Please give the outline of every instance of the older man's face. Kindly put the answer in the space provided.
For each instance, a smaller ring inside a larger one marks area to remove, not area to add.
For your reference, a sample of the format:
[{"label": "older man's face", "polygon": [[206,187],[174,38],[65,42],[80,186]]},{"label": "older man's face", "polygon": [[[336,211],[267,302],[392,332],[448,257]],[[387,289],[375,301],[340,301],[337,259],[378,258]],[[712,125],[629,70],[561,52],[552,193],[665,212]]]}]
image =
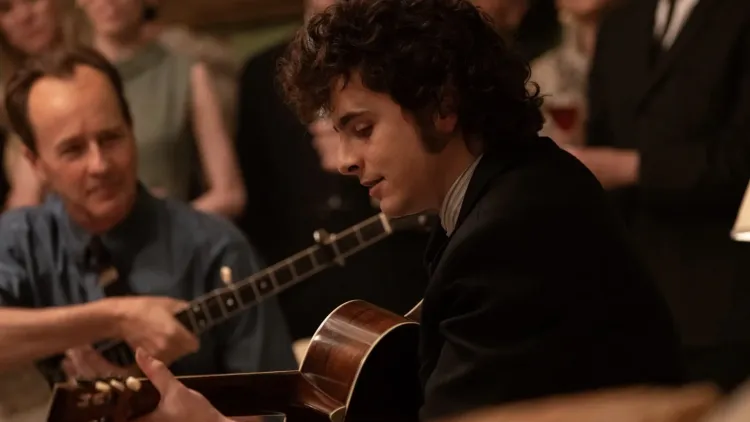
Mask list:
[{"label": "older man's face", "polygon": [[519,26],[521,21],[528,9],[529,0],[471,0],[474,4],[492,17],[499,30],[504,31],[513,31]]}]

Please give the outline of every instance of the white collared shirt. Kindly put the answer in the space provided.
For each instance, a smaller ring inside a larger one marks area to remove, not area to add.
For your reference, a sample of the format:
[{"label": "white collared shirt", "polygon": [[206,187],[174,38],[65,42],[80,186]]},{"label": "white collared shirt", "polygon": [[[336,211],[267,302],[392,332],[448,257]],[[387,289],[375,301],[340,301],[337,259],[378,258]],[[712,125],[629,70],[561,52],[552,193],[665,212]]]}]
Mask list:
[{"label": "white collared shirt", "polygon": [[478,164],[482,157],[481,154],[454,182],[448,192],[443,202],[439,215],[442,227],[449,237],[455,229],[461,208],[469,183]]},{"label": "white collared shirt", "polygon": [[[676,0],[671,21],[662,40],[662,46],[666,49],[670,48],[683,28],[695,6],[696,6],[699,0]],[[660,0],[657,5],[655,17],[654,32],[655,37],[659,38],[664,32],[668,17],[669,7],[669,0]]]}]

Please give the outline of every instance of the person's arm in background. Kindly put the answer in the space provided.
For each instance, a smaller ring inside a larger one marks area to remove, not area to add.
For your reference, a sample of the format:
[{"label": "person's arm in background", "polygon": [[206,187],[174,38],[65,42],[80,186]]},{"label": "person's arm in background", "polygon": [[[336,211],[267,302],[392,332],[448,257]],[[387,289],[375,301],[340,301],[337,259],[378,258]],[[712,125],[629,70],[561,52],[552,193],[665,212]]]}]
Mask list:
[{"label": "person's arm in background", "polygon": [[169,50],[191,58],[195,61],[205,63],[209,71],[209,74],[220,103],[226,127],[230,137],[234,140],[236,129],[236,112],[238,65],[231,48],[227,43],[213,36],[194,32],[187,27],[171,24],[164,25],[163,23],[153,21],[143,27],[147,32],[146,37],[157,37],[158,41]]},{"label": "person's arm in background", "polygon": [[220,102],[211,81],[209,70],[205,64],[199,62],[194,65],[191,71],[191,87],[192,97],[191,106],[198,150],[208,188],[206,192],[192,202],[195,208],[205,212],[219,214],[231,219],[235,219],[243,213],[246,203],[247,196],[235,151],[225,123]]},{"label": "person's arm in background", "polygon": [[0,220],[0,227],[3,231],[0,241],[0,368],[8,369],[59,353],[70,347],[93,342],[115,335],[117,318],[114,309],[105,301],[68,307],[57,307],[45,309],[31,309],[32,304],[30,293],[33,274],[29,274],[27,255],[24,251],[24,239],[29,233],[25,224],[20,215],[5,214]]}]

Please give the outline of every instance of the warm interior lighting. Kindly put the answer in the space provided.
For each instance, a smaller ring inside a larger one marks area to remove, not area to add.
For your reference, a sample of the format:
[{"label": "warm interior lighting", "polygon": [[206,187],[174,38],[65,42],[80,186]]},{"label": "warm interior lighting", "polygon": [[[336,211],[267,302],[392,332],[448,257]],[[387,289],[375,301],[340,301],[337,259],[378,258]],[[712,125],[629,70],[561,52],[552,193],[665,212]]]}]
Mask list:
[{"label": "warm interior lighting", "polygon": [[749,184],[744,196],[731,233],[732,238],[737,241],[750,242],[750,184]]}]

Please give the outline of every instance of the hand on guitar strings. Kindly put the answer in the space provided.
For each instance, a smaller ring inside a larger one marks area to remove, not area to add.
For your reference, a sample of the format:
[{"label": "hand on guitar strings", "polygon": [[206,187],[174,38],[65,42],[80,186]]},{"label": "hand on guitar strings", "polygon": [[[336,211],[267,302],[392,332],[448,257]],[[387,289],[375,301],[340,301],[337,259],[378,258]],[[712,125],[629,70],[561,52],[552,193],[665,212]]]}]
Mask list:
[{"label": "hand on guitar strings", "polygon": [[136,361],[142,372],[159,392],[161,396],[161,400],[156,410],[149,414],[135,420],[135,422],[232,422],[229,418],[222,415],[200,394],[186,387],[178,380],[173,375],[162,362],[153,358],[140,347],[136,352]]},{"label": "hand on guitar strings", "polygon": [[66,356],[62,363],[62,366],[69,379],[76,380],[92,380],[97,378],[139,376],[139,372],[138,368],[134,366],[128,368],[115,365],[109,362],[90,346],[86,346],[67,350],[65,354]]},{"label": "hand on guitar strings", "polygon": [[117,308],[116,312],[119,316],[115,337],[123,340],[134,350],[141,347],[155,357],[169,365],[178,359],[199,349],[199,341],[196,335],[188,330],[182,323],[175,318],[175,314],[185,309],[187,302],[167,297],[118,297],[114,303]]}]

